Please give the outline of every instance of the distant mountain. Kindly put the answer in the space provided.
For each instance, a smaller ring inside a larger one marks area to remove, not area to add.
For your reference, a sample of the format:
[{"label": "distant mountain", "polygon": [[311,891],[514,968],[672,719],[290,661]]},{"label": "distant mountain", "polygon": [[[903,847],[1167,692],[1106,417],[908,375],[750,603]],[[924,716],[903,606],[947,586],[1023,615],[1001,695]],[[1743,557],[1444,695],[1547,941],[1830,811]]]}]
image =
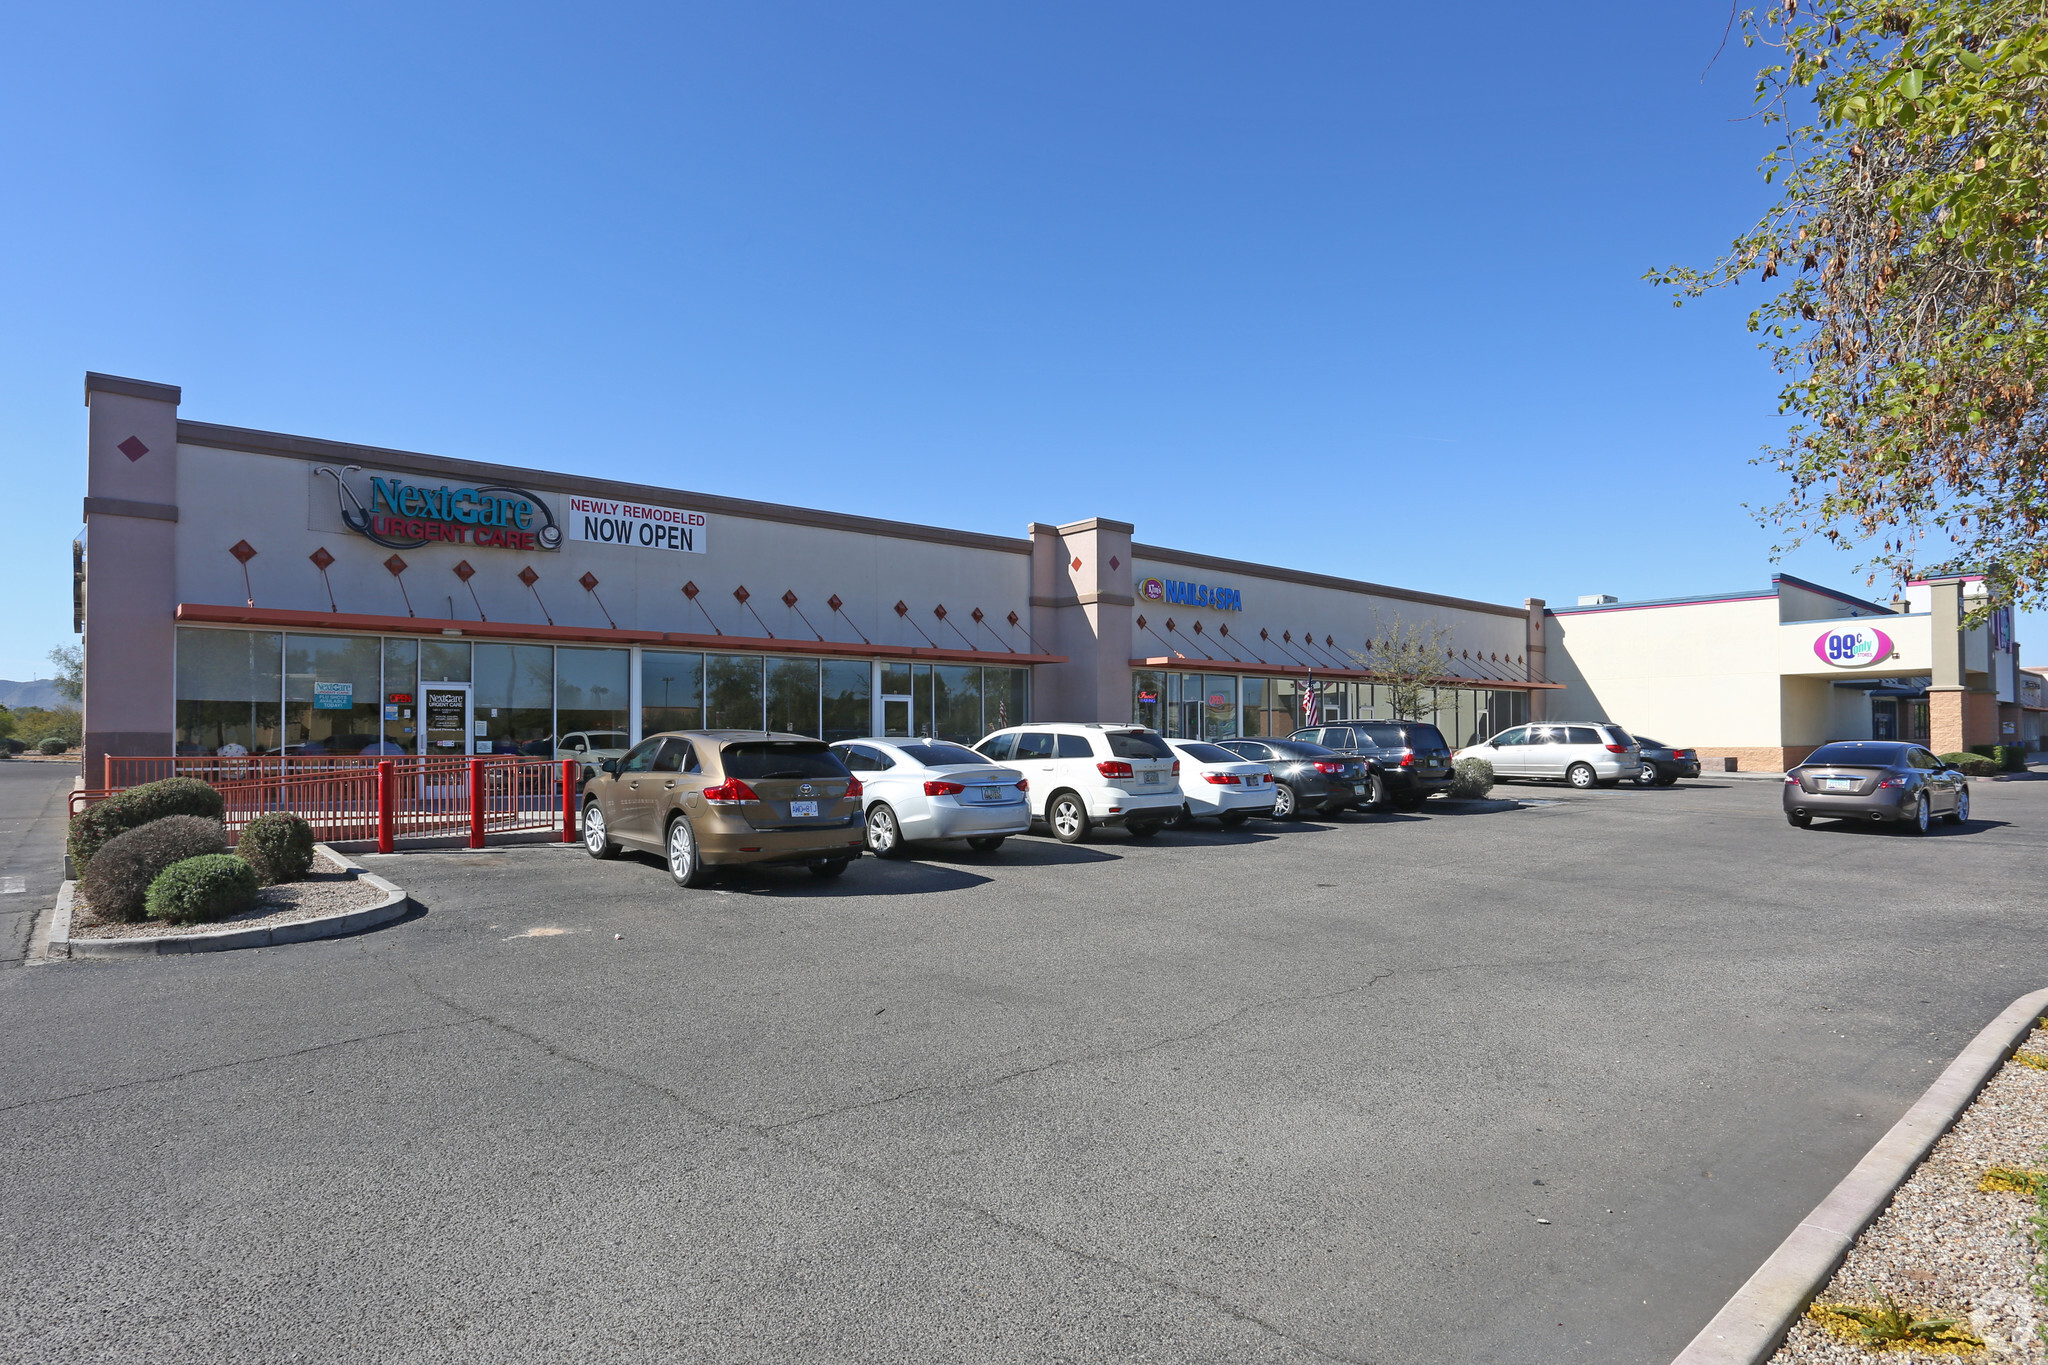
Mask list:
[{"label": "distant mountain", "polygon": [[11,709],[21,707],[35,707],[47,709],[75,709],[77,704],[61,694],[53,680],[41,679],[23,682],[0,680],[0,705]]}]

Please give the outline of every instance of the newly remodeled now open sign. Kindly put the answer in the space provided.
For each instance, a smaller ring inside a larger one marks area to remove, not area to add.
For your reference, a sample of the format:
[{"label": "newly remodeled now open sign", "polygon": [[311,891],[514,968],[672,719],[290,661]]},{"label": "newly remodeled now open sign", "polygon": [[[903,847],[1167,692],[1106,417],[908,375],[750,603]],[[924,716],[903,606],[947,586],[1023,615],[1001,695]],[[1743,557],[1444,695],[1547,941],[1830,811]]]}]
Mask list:
[{"label": "newly remodeled now open sign", "polygon": [[700,512],[615,500],[569,496],[565,521],[568,540],[698,553],[706,553],[707,517]]}]

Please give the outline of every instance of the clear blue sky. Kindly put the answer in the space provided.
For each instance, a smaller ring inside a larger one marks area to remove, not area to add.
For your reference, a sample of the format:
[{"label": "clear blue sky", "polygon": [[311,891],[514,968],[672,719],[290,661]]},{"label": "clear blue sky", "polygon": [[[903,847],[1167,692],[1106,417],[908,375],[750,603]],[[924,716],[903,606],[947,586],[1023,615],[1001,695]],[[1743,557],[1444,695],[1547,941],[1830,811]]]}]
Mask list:
[{"label": "clear blue sky", "polygon": [[[1752,167],[1768,133],[1745,118],[1755,57],[1734,43],[1703,81],[1729,12],[1708,0],[1689,5],[1229,6],[1211,4],[478,6],[9,5],[0,147],[0,435],[12,510],[0,558],[10,592],[0,676],[25,679],[69,633],[68,552],[83,489],[83,370],[182,384],[187,417],[1011,534],[1033,519],[1127,518],[1146,540],[1494,600],[1661,596],[1766,583],[1771,539],[1740,507],[1773,497],[1776,477],[1746,462],[1777,428],[1774,378],[1741,325],[1742,298],[1678,310],[1638,277],[1651,265],[1708,258],[1766,202]],[[1788,571],[1860,591],[1851,556],[1810,551],[1787,559]]]}]

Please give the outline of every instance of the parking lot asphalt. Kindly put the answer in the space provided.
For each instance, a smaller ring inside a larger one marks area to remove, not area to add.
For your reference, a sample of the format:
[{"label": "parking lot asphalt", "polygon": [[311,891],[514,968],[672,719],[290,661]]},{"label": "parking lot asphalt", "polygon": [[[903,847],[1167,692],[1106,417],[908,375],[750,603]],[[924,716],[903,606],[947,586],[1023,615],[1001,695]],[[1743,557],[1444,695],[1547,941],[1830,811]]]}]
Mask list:
[{"label": "parking lot asphalt", "polygon": [[53,904],[62,879],[64,823],[68,812],[67,799],[79,770],[76,761],[11,760],[0,763],[0,967],[19,966],[26,953],[33,921]]},{"label": "parking lot asphalt", "polygon": [[1775,784],[1705,780],[1659,791],[1507,787],[1508,803],[1083,845],[1024,838],[988,858],[945,849],[913,863],[862,861],[836,882],[766,870],[679,892],[650,858],[598,864],[559,846],[366,858],[414,893],[425,913],[354,939],[190,958],[55,964],[0,973],[1,1357],[8,1360],[1641,1362],[1668,1360],[1989,1018],[2048,979],[2038,892],[2048,868],[2048,779],[1977,784],[1977,824],[1919,839],[1844,827],[1788,828]]}]

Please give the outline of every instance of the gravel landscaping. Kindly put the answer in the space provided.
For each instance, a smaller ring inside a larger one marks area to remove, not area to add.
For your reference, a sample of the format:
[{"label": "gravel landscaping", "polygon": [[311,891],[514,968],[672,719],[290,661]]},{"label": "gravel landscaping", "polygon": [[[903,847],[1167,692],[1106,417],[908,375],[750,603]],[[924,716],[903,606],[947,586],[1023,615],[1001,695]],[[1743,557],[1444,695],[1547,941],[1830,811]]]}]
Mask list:
[{"label": "gravel landscaping", "polygon": [[[2048,1312],[2029,1285],[2039,1263],[2029,1221],[2038,1207],[2033,1195],[1979,1186],[1993,1167],[2032,1173],[2048,1167],[2048,1073],[2015,1059],[2004,1066],[1899,1191],[1886,1211],[1862,1235],[1806,1317],[1796,1324],[1773,1361],[1778,1365],[1847,1365],[1851,1362],[1975,1359],[2048,1363],[2048,1352],[2036,1328],[2048,1324]],[[1894,1345],[1880,1349],[1862,1344],[1852,1323],[1828,1313],[1829,1305],[1884,1306],[1887,1298],[1921,1318],[1950,1318],[1984,1347]],[[2048,1029],[2035,1028],[2020,1053],[2048,1059]]]},{"label": "gravel landscaping", "polygon": [[343,913],[373,905],[387,894],[372,883],[356,879],[352,871],[318,853],[306,880],[262,888],[255,906],[241,914],[215,921],[178,925],[152,920],[136,922],[105,922],[95,919],[82,897],[73,899],[72,938],[101,939],[170,936],[218,932],[224,929],[267,927]]}]

